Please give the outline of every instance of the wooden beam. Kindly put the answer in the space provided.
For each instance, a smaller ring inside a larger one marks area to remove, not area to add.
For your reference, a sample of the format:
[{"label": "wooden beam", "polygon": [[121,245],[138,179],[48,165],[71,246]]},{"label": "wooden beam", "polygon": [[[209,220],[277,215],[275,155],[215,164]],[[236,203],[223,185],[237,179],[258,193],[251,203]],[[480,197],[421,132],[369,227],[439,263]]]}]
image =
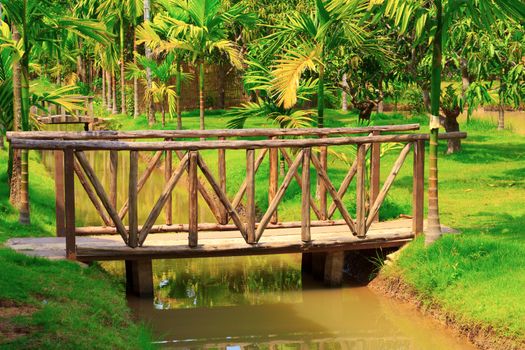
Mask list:
[{"label": "wooden beam", "polygon": [[269,224],[271,217],[282,199],[286,190],[288,187],[292,179],[294,174],[297,170],[303,159],[303,149],[298,154],[292,165],[289,169],[282,183],[277,192],[275,197],[271,203],[270,202],[266,212],[261,219],[257,228],[256,233],[256,242],[259,241],[267,225]]},{"label": "wooden beam", "polygon": [[356,208],[356,219],[357,237],[366,237],[366,208],[365,204],[366,200],[366,178],[365,180],[366,172],[366,150],[365,145],[359,145],[357,152],[357,172],[356,195],[357,199]]},{"label": "wooden beam", "polygon": [[138,175],[138,152],[132,151],[130,154],[129,186],[128,188],[129,208],[129,246],[133,248],[137,247],[138,243],[138,193],[137,189]]},{"label": "wooden beam", "polygon": [[[268,203],[271,203],[275,197],[278,189],[279,183],[279,149],[269,149],[269,178],[268,199]],[[277,210],[272,216],[270,222],[273,223],[278,223],[278,215]]]},{"label": "wooden beam", "polygon": [[[157,151],[148,163],[145,170],[138,181],[137,186],[137,194],[140,193],[145,183],[148,179],[154,170],[158,163],[163,153],[162,151]],[[121,208],[119,212],[119,216],[122,220],[127,213],[129,203],[127,199]]]},{"label": "wooden beam", "polygon": [[[315,203],[315,201],[312,195],[310,193],[310,201],[309,199],[311,209],[313,210],[315,214],[318,219],[321,219],[321,214],[319,209]],[[294,163],[288,154],[288,152],[284,149],[280,149],[281,153],[285,159],[285,160],[290,168],[292,164]],[[295,172],[294,176],[299,186],[302,187],[302,181],[297,172]]]},{"label": "wooden beam", "polygon": [[139,233],[139,246],[142,246],[149,233],[151,228],[154,224],[163,208],[168,198],[168,197],[186,169],[186,167],[188,160],[188,155],[183,157],[183,158],[176,169],[171,176],[169,180],[166,184],[159,198],[155,204]]},{"label": "wooden beam", "polygon": [[311,221],[310,214],[310,200],[311,196],[310,183],[310,162],[311,150],[312,149],[308,148],[304,150],[303,156],[302,177],[302,187],[301,185],[302,192],[301,215],[301,236],[303,242],[310,242],[311,238],[310,221]]},{"label": "wooden beam", "polygon": [[71,260],[75,260],[77,255],[76,248],[75,225],[75,206],[74,173],[74,155],[73,150],[64,150],[64,176],[65,198],[64,205],[65,203],[65,223],[66,245],[66,257]]},{"label": "wooden beam", "polygon": [[[165,182],[166,184],[169,180],[171,176],[172,170],[172,151],[168,150],[165,153],[165,157],[164,174]],[[172,220],[172,194],[170,193],[167,200],[164,208],[165,210],[165,221],[166,225],[170,225],[173,223]],[[166,139],[166,141],[171,141],[171,139]]]},{"label": "wooden beam", "polygon": [[[243,183],[240,187],[232,202],[232,204],[233,208],[237,208],[241,201],[245,193],[247,185],[247,179],[245,179]],[[254,171],[256,174],[258,170],[268,151],[268,149],[261,149],[261,150],[255,162],[255,167]]]},{"label": "wooden beam", "polygon": [[116,211],[114,206],[111,204],[109,199],[102,185],[96,175],[85,155],[82,151],[76,151],[75,154],[80,164],[94,188],[98,196],[102,203],[112,220],[118,232],[121,236],[126,244],[128,243],[128,235],[126,229]]},{"label": "wooden beam", "polygon": [[[224,149],[218,149],[218,169],[219,183],[221,190],[225,193],[227,193],[226,182],[226,155]],[[228,224],[228,215],[227,211],[224,206],[219,206],[219,211],[220,217],[219,224]],[[223,141],[226,139],[223,137],[219,137],[219,140]]]},{"label": "wooden beam", "polygon": [[220,188],[219,184],[215,180],[211,172],[207,166],[203,161],[201,156],[199,154],[198,160],[198,164],[203,174],[212,188],[215,192],[219,199],[226,208],[230,217],[246,241],[248,239],[246,231],[244,226],[237,212],[229,201],[226,195]]},{"label": "wooden beam", "polygon": [[109,196],[111,205],[116,209],[117,199],[117,195],[118,191],[117,187],[118,175],[118,152],[115,150],[110,150],[110,165],[109,167],[110,173]]},{"label": "wooden beam", "polygon": [[56,222],[56,233],[57,237],[65,237],[65,218],[64,195],[65,191],[64,186],[64,152],[58,150],[54,151],[55,169],[55,200]]},{"label": "wooden beam", "polygon": [[[370,184],[369,207],[371,208],[377,197],[379,193],[380,189],[380,172],[381,150],[381,144],[374,144],[371,146],[370,165]],[[373,218],[374,222],[379,221],[379,211],[378,214]],[[381,131],[374,131],[373,134],[375,136],[379,136]]]},{"label": "wooden beam", "polygon": [[404,147],[395,163],[380,192],[369,213],[366,224],[366,229],[368,230],[374,220],[374,217],[378,214],[379,209],[387,195],[389,190],[401,168],[409,152],[411,147],[411,143],[407,143]]},{"label": "wooden beam", "polygon": [[247,221],[246,224],[247,242],[251,244],[255,243],[255,223],[256,219],[255,202],[255,151],[250,149],[246,150],[246,177],[247,183],[246,196],[247,200],[246,205],[246,217]]},{"label": "wooden beam", "polygon": [[197,170],[199,153],[193,151],[189,153],[188,179],[189,209],[189,224],[188,245],[193,248],[198,245],[198,186],[198,175]]},{"label": "wooden beam", "polygon": [[[322,180],[320,180],[318,175],[317,187],[318,186],[317,192],[319,199],[319,206],[321,215],[320,220],[328,220],[327,209],[327,190]],[[326,146],[320,146],[320,152],[319,163],[324,172],[327,172],[328,150]]]},{"label": "wooden beam", "polygon": [[324,183],[333,200],[348,226],[353,234],[356,234],[356,231],[354,223],[346,208],[343,203],[341,199],[337,193],[327,174],[322,167],[320,162],[314,154],[312,154],[311,157],[312,162],[317,171],[318,175]]},{"label": "wooden beam", "polygon": [[413,219],[412,232],[416,235],[423,232],[424,210],[425,176],[424,178],[425,164],[425,145],[424,141],[417,141],[414,145],[413,184]]}]

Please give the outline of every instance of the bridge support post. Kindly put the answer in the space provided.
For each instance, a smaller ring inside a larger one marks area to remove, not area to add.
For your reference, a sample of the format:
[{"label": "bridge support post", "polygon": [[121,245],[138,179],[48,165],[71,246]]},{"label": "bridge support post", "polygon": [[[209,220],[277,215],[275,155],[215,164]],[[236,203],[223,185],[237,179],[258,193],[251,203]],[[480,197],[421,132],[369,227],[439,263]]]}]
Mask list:
[{"label": "bridge support post", "polygon": [[140,260],[125,260],[126,276],[126,289],[127,293],[135,295],[139,297],[153,297],[153,282],[152,259],[142,259]]},{"label": "bridge support post", "polygon": [[324,282],[326,286],[331,287],[340,287],[342,284],[343,275],[343,271],[345,252],[343,251],[333,252],[327,253],[326,258],[324,269]]}]

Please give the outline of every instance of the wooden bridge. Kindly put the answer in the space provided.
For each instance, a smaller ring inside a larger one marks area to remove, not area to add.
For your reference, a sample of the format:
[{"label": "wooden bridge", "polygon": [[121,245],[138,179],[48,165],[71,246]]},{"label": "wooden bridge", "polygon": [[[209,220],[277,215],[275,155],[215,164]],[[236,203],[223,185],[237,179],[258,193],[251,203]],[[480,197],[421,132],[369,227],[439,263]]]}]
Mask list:
[{"label": "wooden bridge", "polygon": [[[12,239],[9,244],[15,249],[34,255],[65,257],[82,261],[105,260],[126,260],[128,285],[138,294],[152,294],[151,259],[262,254],[295,253],[309,254],[306,260],[321,266],[328,284],[337,285],[341,283],[344,251],[351,250],[401,246],[423,231],[425,141],[429,140],[427,134],[410,133],[419,129],[419,124],[326,129],[259,129],[192,131],[136,131],[52,132],[8,133],[8,139],[14,149],[55,150],[56,212],[57,238]],[[413,150],[413,218],[378,223],[379,211],[403,164]],[[165,185],[144,223],[138,223],[138,194],[162,157],[164,162]],[[75,213],[75,174],[105,226],[77,227]],[[283,222],[279,221],[278,208],[291,182],[296,180],[302,191],[300,222]],[[328,151],[347,153],[355,147],[356,155],[338,189],[330,178],[328,168]],[[172,191],[185,177],[189,202],[187,223],[174,223],[172,219]],[[117,184],[118,152],[129,152],[128,197],[121,209],[117,208]],[[105,189],[85,154],[92,151],[104,151],[110,154],[110,189]],[[381,144],[399,143],[401,151],[384,183],[380,184]],[[226,166],[245,168],[246,178],[233,198],[228,197],[226,185]],[[269,157],[268,185],[261,189],[256,188],[255,177],[265,157]],[[217,222],[201,223],[198,214],[198,203],[201,198],[210,209]],[[255,199],[256,190],[268,192],[268,205],[265,212],[259,215]],[[226,164],[226,152],[246,152],[245,164]],[[355,194],[355,216],[347,210],[350,199],[347,192],[354,177],[356,181]],[[143,174],[138,173],[139,151],[153,154]],[[205,158],[212,150],[217,152],[217,168],[211,168]],[[281,156],[288,168],[280,183],[279,162]],[[441,134],[444,139],[466,137],[466,133]],[[318,200],[314,199],[311,189],[318,180]],[[155,233],[186,232],[188,237]],[[335,212],[340,212],[341,220],[333,220]],[[164,210],[164,223],[158,222]]]},{"label": "wooden bridge", "polygon": [[[83,125],[85,131],[91,131],[94,129],[94,125],[103,120],[94,116],[93,105],[93,96],[80,96],[77,98],[81,101],[84,101],[84,107],[80,110],[75,110],[67,114],[63,110],[62,113],[52,115],[54,114],[45,115],[37,117],[37,121],[42,124],[47,125],[81,124]],[[55,105],[55,110],[59,113],[59,107]],[[35,110],[34,114],[37,114]]]}]

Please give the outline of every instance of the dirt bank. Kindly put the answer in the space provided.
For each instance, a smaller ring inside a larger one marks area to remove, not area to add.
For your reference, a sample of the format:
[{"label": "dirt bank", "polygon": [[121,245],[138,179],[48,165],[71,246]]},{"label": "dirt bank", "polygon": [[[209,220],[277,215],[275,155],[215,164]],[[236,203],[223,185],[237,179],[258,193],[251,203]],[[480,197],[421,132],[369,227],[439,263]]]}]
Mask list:
[{"label": "dirt bank", "polygon": [[459,320],[452,314],[444,310],[434,303],[423,302],[422,297],[412,288],[408,285],[398,276],[386,276],[379,274],[369,285],[370,289],[379,294],[390,297],[411,305],[415,307],[425,315],[430,316],[454,331],[458,335],[465,338],[478,348],[484,350],[520,350],[525,349],[525,341],[520,341],[498,335],[491,327],[487,327],[479,324],[467,324]]}]

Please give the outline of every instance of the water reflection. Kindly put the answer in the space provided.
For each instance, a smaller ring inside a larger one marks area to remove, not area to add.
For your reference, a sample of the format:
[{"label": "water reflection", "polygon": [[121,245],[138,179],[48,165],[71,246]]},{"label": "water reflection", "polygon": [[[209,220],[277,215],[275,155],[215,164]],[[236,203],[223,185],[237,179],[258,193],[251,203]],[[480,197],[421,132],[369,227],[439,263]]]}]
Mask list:
[{"label": "water reflection", "polygon": [[[340,349],[471,349],[431,322],[423,318],[416,312],[394,302],[374,295],[368,288],[352,286],[348,282],[342,289],[327,289],[307,276],[301,276],[301,255],[276,255],[269,256],[168,260],[154,261],[155,296],[154,301],[130,298],[129,303],[138,318],[150,324],[163,348],[172,349],[288,349],[315,350]],[[115,274],[123,274],[123,264],[105,263],[104,267]]]}]

